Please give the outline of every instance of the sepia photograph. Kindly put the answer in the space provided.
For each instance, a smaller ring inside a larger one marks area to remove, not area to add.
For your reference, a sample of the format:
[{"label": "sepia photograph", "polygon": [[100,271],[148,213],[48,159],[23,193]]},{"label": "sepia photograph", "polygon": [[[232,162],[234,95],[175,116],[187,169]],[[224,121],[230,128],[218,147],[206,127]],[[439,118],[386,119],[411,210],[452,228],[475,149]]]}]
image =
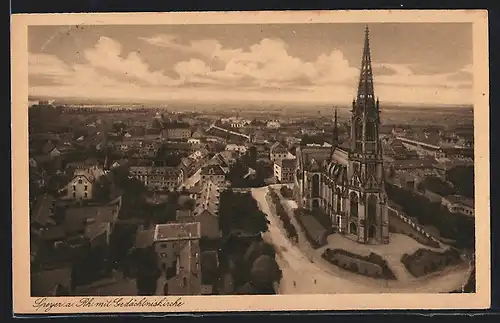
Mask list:
[{"label": "sepia photograph", "polygon": [[489,162],[487,16],[486,11],[408,11],[390,15],[389,11],[343,12],[256,12],[254,16],[236,12],[136,14],[21,15],[13,19],[13,85],[12,127],[14,296],[20,295],[16,306],[25,313],[59,313],[135,311],[324,310],[371,308],[489,307]]}]

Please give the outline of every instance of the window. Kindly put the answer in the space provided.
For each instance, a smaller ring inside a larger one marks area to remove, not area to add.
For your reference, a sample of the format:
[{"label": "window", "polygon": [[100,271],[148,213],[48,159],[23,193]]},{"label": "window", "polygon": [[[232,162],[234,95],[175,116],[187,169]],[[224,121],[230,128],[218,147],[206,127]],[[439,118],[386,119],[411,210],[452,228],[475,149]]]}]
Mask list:
[{"label": "window", "polygon": [[374,224],[376,223],[377,217],[377,197],[373,195],[370,195],[368,198],[368,203],[367,212],[368,210],[367,218],[369,225]]},{"label": "window", "polygon": [[84,194],[84,198],[87,198],[88,197],[88,193],[86,191]]},{"label": "window", "polygon": [[358,217],[358,196],[355,192],[351,192],[350,197],[350,216],[353,217]]},{"label": "window", "polygon": [[76,191],[76,185],[73,185],[73,191]]},{"label": "window", "polygon": [[84,182],[81,180],[82,179],[78,180],[78,184],[82,184]]},{"label": "window", "polygon": [[312,180],[312,197],[319,197],[320,185],[320,178],[318,174],[314,174]]},{"label": "window", "polygon": [[73,198],[77,197],[76,196],[76,192],[73,192]]},{"label": "window", "polygon": [[88,190],[88,186],[86,184],[84,187],[85,192],[86,191]]},{"label": "window", "polygon": [[360,118],[356,118],[355,123],[354,121],[355,131],[355,141],[362,140],[362,136],[363,128],[362,122]]}]

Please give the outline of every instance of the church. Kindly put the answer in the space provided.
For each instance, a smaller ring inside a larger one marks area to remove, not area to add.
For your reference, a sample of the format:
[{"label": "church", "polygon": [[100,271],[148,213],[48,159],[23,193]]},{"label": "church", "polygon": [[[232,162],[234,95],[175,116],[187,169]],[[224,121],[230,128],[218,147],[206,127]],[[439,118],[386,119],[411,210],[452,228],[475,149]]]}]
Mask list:
[{"label": "church", "polygon": [[389,233],[388,202],[384,185],[384,175],[382,149],[379,137],[380,119],[379,99],[375,99],[369,40],[368,26],[365,32],[365,38],[357,97],[352,101],[350,139],[348,145],[339,146],[337,123],[337,111],[335,111],[335,121],[332,147],[312,146],[300,146],[296,152],[296,167],[294,177],[294,196],[299,206],[309,211],[320,211],[326,213],[332,220],[334,232],[340,233],[360,243],[369,244],[389,244]]}]

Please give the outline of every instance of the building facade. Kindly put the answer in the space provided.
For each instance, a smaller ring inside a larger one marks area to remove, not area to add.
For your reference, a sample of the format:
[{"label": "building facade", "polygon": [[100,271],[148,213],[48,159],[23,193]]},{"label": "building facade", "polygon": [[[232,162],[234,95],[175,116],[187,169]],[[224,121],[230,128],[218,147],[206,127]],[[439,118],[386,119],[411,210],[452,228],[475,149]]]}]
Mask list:
[{"label": "building facade", "polygon": [[231,144],[227,144],[225,148],[226,151],[235,152],[236,152],[240,155],[244,155],[247,152],[248,148],[244,145]]},{"label": "building facade", "polygon": [[99,178],[105,174],[102,168],[96,165],[88,168],[79,168],[74,171],[73,179],[69,183],[67,187],[67,198],[73,199],[88,200],[93,199],[94,195],[94,191],[95,183]]},{"label": "building facade", "polygon": [[442,198],[442,204],[447,207],[450,212],[455,213],[459,213],[473,218],[475,214],[474,209],[474,200],[463,196],[453,195],[451,196],[447,196]]},{"label": "building facade", "polygon": [[270,147],[270,157],[271,162],[275,163],[279,162],[283,159],[286,159],[288,156],[288,149],[282,145],[278,142],[277,142]]},{"label": "building facade", "polygon": [[165,139],[187,139],[191,137],[192,132],[189,124],[187,123],[175,122],[171,122],[169,123],[165,123],[163,124],[164,128],[162,131],[162,137]]},{"label": "building facade", "polygon": [[283,159],[274,163],[274,175],[277,180],[281,183],[293,183],[294,179],[294,175],[296,162],[295,159]]},{"label": "building facade", "polygon": [[159,266],[166,279],[164,290],[164,295],[197,295],[201,294],[201,276],[200,253],[200,247],[199,243],[201,236],[200,227],[200,223],[196,222],[189,223],[178,223],[160,224],[156,226],[154,234],[154,249],[157,254]]},{"label": "building facade", "polygon": [[380,117],[379,100],[375,99],[369,42],[368,27],[365,32],[365,39],[357,97],[352,101],[350,142],[348,147],[340,148],[338,144],[337,113],[335,111],[335,123],[332,148],[319,146],[301,147],[297,148],[297,159],[295,175],[295,197],[299,205],[308,210],[324,212],[331,217],[334,231],[344,234],[361,243],[385,244],[389,242],[388,203],[384,185],[384,175],[381,142],[379,138]]},{"label": "building facade", "polygon": [[218,164],[209,164],[204,166],[203,166],[201,170],[201,184],[203,185],[206,183],[211,182],[218,186],[219,187],[224,188],[227,186],[226,177],[226,173],[222,167]]},{"label": "building facade", "polygon": [[131,166],[129,170],[129,174],[133,177],[141,181],[145,185],[148,190],[157,191],[173,191],[179,187],[182,183],[184,179],[183,173],[182,169],[174,167],[164,166]]}]

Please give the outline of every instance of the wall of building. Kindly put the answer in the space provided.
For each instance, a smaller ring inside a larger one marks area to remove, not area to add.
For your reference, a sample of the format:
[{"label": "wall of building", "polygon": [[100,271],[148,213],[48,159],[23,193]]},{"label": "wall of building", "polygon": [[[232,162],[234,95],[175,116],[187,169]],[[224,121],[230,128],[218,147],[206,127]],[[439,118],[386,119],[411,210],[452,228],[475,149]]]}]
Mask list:
[{"label": "wall of building", "polygon": [[67,193],[67,197],[73,199],[93,199],[93,183],[89,179],[82,175],[76,175],[73,179],[68,185]]}]

